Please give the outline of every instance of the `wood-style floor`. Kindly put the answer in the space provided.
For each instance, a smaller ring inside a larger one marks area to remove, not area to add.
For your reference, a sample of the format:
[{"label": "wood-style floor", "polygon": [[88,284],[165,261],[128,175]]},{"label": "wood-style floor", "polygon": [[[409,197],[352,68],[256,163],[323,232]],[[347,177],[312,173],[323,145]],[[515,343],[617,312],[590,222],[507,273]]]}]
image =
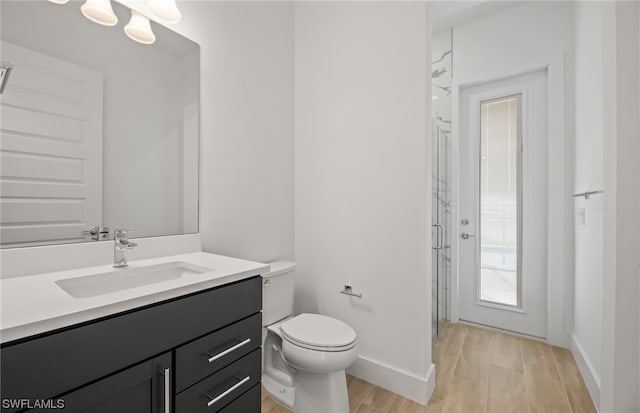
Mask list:
[{"label": "wood-style floor", "polygon": [[[539,342],[461,324],[448,324],[436,341],[433,350],[433,361],[436,365],[436,387],[428,406],[423,406],[410,400],[352,376],[347,376],[351,413],[447,413],[451,412],[470,413],[597,413],[570,351]],[[263,391],[261,413],[288,413],[289,411],[267,396]]]}]

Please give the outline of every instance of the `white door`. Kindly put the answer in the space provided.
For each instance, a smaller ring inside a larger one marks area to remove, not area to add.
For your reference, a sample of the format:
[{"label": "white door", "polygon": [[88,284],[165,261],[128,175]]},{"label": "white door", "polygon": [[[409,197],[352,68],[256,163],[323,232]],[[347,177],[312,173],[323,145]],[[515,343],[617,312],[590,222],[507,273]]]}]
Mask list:
[{"label": "white door", "polygon": [[0,183],[0,199],[1,211],[0,234],[3,246],[8,247],[78,241],[83,239],[82,231],[102,223],[102,74],[2,40],[1,59],[11,61],[14,66],[4,93],[0,97],[0,118],[1,134],[0,157],[1,166]]},{"label": "white door", "polygon": [[459,315],[462,320],[542,338],[546,338],[546,318],[547,296],[546,292],[547,162],[547,72],[545,70],[461,89],[460,98],[460,152],[459,295]]}]

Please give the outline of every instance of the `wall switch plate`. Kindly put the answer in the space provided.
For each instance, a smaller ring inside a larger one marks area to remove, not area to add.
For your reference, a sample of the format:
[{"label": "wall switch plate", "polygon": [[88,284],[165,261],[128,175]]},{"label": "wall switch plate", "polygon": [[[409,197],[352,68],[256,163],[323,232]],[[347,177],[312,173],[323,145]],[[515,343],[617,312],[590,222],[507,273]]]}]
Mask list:
[{"label": "wall switch plate", "polygon": [[576,224],[580,226],[586,226],[586,209],[584,208],[579,208],[577,209],[576,220]]}]

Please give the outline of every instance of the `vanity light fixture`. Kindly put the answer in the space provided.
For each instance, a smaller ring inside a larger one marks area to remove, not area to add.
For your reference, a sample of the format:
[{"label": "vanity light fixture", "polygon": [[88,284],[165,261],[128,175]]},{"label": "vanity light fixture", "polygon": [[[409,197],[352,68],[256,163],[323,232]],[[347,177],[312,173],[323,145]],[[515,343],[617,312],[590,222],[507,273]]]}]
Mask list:
[{"label": "vanity light fixture", "polygon": [[88,0],[81,6],[81,10],[84,16],[90,20],[96,23],[107,26],[112,26],[117,25],[118,19],[112,8],[110,0]]},{"label": "vanity light fixture", "polygon": [[175,0],[149,0],[148,5],[148,9],[153,17],[157,20],[163,23],[173,24],[178,22],[181,18],[181,14],[176,4]]},{"label": "vanity light fixture", "polygon": [[149,19],[143,15],[131,9],[131,18],[128,24],[124,28],[126,35],[134,41],[144,44],[151,44],[155,42],[156,38],[151,28]]},{"label": "vanity light fixture", "polygon": [[57,4],[65,4],[70,0],[48,0],[51,2]]}]

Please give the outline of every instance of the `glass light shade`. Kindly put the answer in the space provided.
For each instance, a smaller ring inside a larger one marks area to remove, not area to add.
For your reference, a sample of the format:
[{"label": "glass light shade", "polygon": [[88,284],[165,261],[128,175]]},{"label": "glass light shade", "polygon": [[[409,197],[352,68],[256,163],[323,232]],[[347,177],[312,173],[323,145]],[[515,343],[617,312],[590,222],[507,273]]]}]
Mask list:
[{"label": "glass light shade", "polygon": [[88,0],[81,6],[81,10],[84,16],[96,23],[107,26],[115,26],[119,20],[113,11],[110,0]]},{"label": "glass light shade", "polygon": [[170,24],[177,23],[181,18],[181,14],[176,4],[175,0],[149,0],[148,4],[148,8],[153,17],[157,20],[161,22]]},{"label": "glass light shade", "polygon": [[51,2],[57,4],[65,4],[70,0],[48,0]]},{"label": "glass light shade", "polygon": [[156,38],[151,28],[149,19],[138,12],[132,10],[131,12],[132,16],[128,24],[124,28],[126,35],[134,41],[144,44],[151,44],[155,42]]}]

